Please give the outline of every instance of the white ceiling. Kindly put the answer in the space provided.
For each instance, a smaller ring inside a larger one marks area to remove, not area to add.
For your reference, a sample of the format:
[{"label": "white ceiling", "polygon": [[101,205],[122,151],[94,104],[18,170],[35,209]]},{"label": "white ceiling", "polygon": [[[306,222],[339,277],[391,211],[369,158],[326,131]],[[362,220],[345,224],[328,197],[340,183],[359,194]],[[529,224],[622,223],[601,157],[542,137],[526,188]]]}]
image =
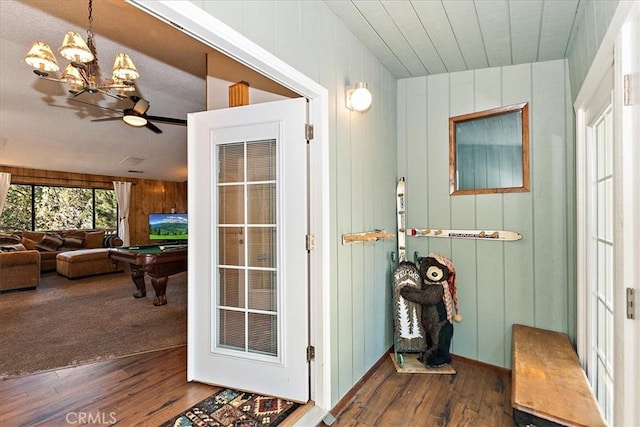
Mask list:
[{"label": "white ceiling", "polygon": [[363,0],[341,1],[324,0],[325,2],[397,79],[467,70],[559,59],[565,58],[580,0]]},{"label": "white ceiling", "polygon": [[[34,40],[41,40],[50,45],[62,67],[67,63],[57,52],[66,31],[75,30],[85,37],[88,24],[88,2],[84,0],[0,0],[0,50],[2,57],[0,69],[0,164],[41,169],[178,181],[186,181],[186,127],[154,122],[164,132],[159,135],[146,128],[132,128],[120,121],[94,122],[90,120],[111,116],[111,112],[71,101],[64,84],[38,79],[23,59]],[[102,78],[109,77],[115,56],[120,50],[129,53],[141,75],[135,82],[140,95],[150,102],[149,115],[186,119],[187,113],[205,110],[206,53],[210,49],[121,0],[95,0],[93,6],[93,29]],[[120,110],[132,106],[131,100],[119,101],[100,94],[82,94],[76,99]],[[138,169],[142,174],[127,172]]]},{"label": "white ceiling", "polygon": [[[88,23],[87,0],[0,0],[0,165],[179,181],[186,181],[186,127],[159,123],[154,123],[164,131],[158,135],[145,128],[132,128],[119,121],[90,122],[108,116],[108,111],[69,101],[70,96],[62,84],[38,79],[22,61],[33,41],[40,40],[48,43],[56,53],[65,31],[74,30],[85,36]],[[326,3],[389,70],[397,78],[402,78],[564,58],[573,30],[575,16],[581,0],[383,0],[327,0]],[[93,7],[93,30],[103,77],[108,76],[116,53],[123,51],[130,55],[142,75],[136,82],[141,96],[150,101],[149,115],[183,118],[189,113],[206,109],[205,93],[206,55],[218,53],[121,0],[95,0]],[[131,104],[100,95],[82,94],[79,99],[115,109],[128,108]],[[136,169],[143,174],[128,172]]]}]

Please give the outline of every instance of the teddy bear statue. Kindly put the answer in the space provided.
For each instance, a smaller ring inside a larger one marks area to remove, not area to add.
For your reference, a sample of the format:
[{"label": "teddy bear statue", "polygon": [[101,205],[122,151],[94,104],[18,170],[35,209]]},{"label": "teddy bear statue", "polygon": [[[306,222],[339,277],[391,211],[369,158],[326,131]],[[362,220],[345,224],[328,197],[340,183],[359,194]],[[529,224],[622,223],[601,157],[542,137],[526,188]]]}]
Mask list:
[{"label": "teddy bear statue", "polygon": [[432,253],[425,257],[419,258],[418,262],[422,283],[420,287],[405,286],[400,289],[400,294],[407,300],[421,305],[420,321],[426,335],[425,340],[425,348],[418,358],[422,363],[429,367],[439,367],[451,363],[450,347],[454,329],[452,321],[461,322],[462,316],[458,314],[457,285],[454,266],[450,259],[439,254]]}]

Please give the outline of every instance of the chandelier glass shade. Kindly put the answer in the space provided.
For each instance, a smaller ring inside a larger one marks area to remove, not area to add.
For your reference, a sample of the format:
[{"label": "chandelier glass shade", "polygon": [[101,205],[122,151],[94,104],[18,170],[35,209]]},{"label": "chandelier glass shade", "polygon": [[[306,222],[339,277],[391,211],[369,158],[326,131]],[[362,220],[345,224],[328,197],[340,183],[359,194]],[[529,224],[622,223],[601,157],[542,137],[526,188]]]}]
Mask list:
[{"label": "chandelier glass shade", "polygon": [[[99,92],[120,99],[125,98],[124,92],[135,91],[134,80],[139,77],[139,72],[130,57],[124,53],[117,53],[113,66],[111,78],[100,81],[98,63],[91,25],[92,21],[92,0],[89,0],[89,27],[87,31],[87,42],[76,32],[70,31],[66,33],[59,51],[60,55],[69,61],[63,72],[58,75],[60,67],[49,45],[41,41],[35,41],[24,59],[26,63],[32,67],[35,74],[44,79],[64,83],[71,86],[69,92],[76,96],[84,92],[95,93]],[[115,94],[111,93],[112,89],[118,92]]]}]

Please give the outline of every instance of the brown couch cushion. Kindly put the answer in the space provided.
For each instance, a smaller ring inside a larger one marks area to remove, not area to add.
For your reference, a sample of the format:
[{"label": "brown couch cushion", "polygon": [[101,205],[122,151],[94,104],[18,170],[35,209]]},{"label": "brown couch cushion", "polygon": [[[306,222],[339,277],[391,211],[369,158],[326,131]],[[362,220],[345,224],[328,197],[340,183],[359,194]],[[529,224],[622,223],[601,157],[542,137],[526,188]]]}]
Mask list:
[{"label": "brown couch cushion", "polygon": [[106,231],[102,230],[103,231],[89,232],[85,232],[85,237],[83,247],[87,249],[98,248],[102,248],[104,236]]},{"label": "brown couch cushion", "polygon": [[79,248],[83,246],[84,242],[84,238],[72,236],[68,236],[63,239],[63,242],[62,247],[74,249],[72,248]]},{"label": "brown couch cushion", "polygon": [[9,244],[13,244],[20,243],[20,237],[12,234],[0,233],[0,245]]},{"label": "brown couch cushion", "polygon": [[21,240],[21,243],[29,250],[37,250],[37,242],[33,240],[23,236]]},{"label": "brown couch cushion", "polygon": [[36,245],[36,249],[44,251],[55,251],[62,245],[63,241],[59,236],[51,234],[46,234]]},{"label": "brown couch cushion", "polygon": [[27,231],[22,231],[21,236],[27,238],[36,242],[38,242],[44,237],[46,233],[45,232]]},{"label": "brown couch cushion", "polygon": [[27,250],[25,246],[21,243],[16,243],[18,244],[6,244],[0,245],[0,252],[12,252],[25,251]]}]

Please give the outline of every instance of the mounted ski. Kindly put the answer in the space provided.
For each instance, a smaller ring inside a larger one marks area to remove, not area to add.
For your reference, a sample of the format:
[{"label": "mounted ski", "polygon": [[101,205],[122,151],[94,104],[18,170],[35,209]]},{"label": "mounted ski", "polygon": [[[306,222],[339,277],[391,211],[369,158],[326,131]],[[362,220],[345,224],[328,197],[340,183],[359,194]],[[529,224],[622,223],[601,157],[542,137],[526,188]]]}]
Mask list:
[{"label": "mounted ski", "polygon": [[406,260],[406,250],[405,207],[405,181],[403,176],[398,182],[396,191],[397,201],[396,212],[397,210],[397,232],[398,254],[398,262],[400,263]]},{"label": "mounted ski", "polygon": [[520,240],[524,237],[518,232],[501,230],[490,231],[480,230],[456,230],[428,229],[413,228],[407,229],[407,233],[414,237],[428,237],[451,238],[490,240],[515,241]]}]

